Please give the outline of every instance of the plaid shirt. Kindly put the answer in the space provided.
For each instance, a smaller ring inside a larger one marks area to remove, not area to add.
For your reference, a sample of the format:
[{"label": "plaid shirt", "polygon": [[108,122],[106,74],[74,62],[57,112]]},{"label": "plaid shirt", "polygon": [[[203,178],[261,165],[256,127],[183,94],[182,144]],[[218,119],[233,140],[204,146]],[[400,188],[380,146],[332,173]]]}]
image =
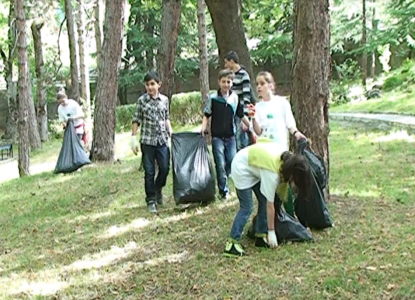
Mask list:
[{"label": "plaid shirt", "polygon": [[153,146],[162,145],[168,143],[168,134],[166,126],[166,121],[169,120],[169,103],[168,98],[164,95],[160,94],[159,93],[155,99],[146,93],[138,98],[136,105],[136,111],[133,116],[132,123],[136,123],[141,126],[140,143]]}]

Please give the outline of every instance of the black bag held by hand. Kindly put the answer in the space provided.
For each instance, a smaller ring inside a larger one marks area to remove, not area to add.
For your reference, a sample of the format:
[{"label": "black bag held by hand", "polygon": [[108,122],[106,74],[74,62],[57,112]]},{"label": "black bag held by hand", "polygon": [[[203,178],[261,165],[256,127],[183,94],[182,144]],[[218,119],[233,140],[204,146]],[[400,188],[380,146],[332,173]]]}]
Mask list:
[{"label": "black bag held by hand", "polygon": [[310,164],[311,179],[311,183],[309,195],[306,199],[297,198],[295,202],[295,212],[298,219],[305,227],[309,227],[313,229],[324,229],[332,226],[332,222],[324,197],[324,188],[327,182],[327,178],[324,163],[321,158],[310,149],[307,145],[307,140],[300,140],[298,147],[299,154],[305,155]]},{"label": "black bag held by hand", "polygon": [[61,149],[54,172],[55,174],[62,173],[68,173],[73,172],[80,168],[86,164],[90,164],[91,162],[88,157],[75,131],[74,125],[72,120],[68,120],[65,130],[64,134],[63,143]]},{"label": "black bag held by hand", "polygon": [[176,204],[205,203],[214,201],[215,197],[215,182],[212,162],[210,158],[209,151],[206,142],[199,132],[183,132],[181,133],[176,133],[172,135],[172,154],[173,176],[173,193]]}]

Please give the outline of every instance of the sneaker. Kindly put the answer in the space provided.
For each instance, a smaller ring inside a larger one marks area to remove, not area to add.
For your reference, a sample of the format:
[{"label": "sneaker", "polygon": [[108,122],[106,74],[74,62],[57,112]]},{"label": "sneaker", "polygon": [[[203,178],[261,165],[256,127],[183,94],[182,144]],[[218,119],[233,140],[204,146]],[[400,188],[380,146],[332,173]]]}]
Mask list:
[{"label": "sneaker", "polygon": [[229,199],[229,193],[220,193],[220,199],[224,201]]},{"label": "sneaker", "polygon": [[163,198],[162,191],[158,191],[157,193],[156,191],[156,199],[157,205],[163,205]]},{"label": "sneaker", "polygon": [[240,257],[245,255],[245,252],[240,244],[234,241],[228,241],[226,244],[224,253],[223,254],[224,256],[231,257]]},{"label": "sneaker", "polygon": [[152,213],[157,213],[157,211],[156,204],[154,203],[149,203],[147,206],[149,212]]},{"label": "sneaker", "polygon": [[269,244],[268,243],[267,236],[263,236],[265,237],[256,237],[255,240],[255,247],[264,248],[270,248]]}]

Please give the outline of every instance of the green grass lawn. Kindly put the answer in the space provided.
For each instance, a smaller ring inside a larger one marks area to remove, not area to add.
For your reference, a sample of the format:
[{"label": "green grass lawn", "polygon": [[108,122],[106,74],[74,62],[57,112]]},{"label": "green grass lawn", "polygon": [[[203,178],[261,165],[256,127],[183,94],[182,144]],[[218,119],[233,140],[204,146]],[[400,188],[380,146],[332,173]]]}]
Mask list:
[{"label": "green grass lawn", "polygon": [[415,91],[413,88],[409,88],[405,91],[400,91],[402,90],[388,92],[382,95],[382,97],[378,99],[371,99],[366,101],[353,103],[349,103],[337,106],[330,107],[330,112],[350,112],[373,113],[383,113],[402,114],[415,115]]},{"label": "green grass lawn", "polygon": [[332,196],[328,206],[335,224],[334,228],[313,233],[316,243],[282,245],[274,250],[258,251],[247,237],[241,240],[249,256],[239,259],[231,259],[221,256],[238,204],[235,199],[225,203],[217,202],[206,207],[183,211],[176,207],[173,201],[171,175],[165,191],[166,203],[157,217],[147,214],[144,198],[143,173],[138,171],[140,160],[128,150],[129,134],[121,135],[117,143],[118,163],[90,166],[70,175],[54,175],[50,172],[0,184],[0,299],[245,299],[386,299],[412,299],[415,292],[415,276],[413,223],[415,215],[414,137],[401,132],[388,133],[368,131],[363,128],[343,128],[337,123],[332,122],[330,140],[331,177],[330,186]]}]

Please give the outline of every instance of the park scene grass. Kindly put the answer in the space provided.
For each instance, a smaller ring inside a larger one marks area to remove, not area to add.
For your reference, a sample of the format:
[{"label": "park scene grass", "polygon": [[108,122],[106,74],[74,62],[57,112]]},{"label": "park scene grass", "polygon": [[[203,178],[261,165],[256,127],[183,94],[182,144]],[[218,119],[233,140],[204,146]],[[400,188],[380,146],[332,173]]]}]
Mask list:
[{"label": "park scene grass", "polygon": [[[331,123],[330,142],[330,190],[332,195],[328,205],[335,227],[322,231],[313,231],[314,243],[282,245],[275,250],[259,251],[247,237],[241,240],[249,256],[239,259],[224,258],[221,254],[239,203],[235,197],[226,202],[217,201],[209,206],[184,209],[173,204],[171,175],[165,191],[165,204],[156,217],[148,214],[144,200],[143,173],[139,170],[140,158],[132,155],[128,145],[128,134],[117,134],[117,163],[103,165],[92,165],[70,175],[55,175],[49,172],[1,183],[0,240],[0,298],[7,299],[412,299],[415,292],[415,277],[413,221],[415,214],[415,175],[412,167],[415,162],[413,154],[414,138],[403,131],[382,132],[370,130],[364,127],[345,127],[339,123]],[[41,161],[58,154],[60,142],[51,142],[43,152],[35,152],[33,161]]]}]

